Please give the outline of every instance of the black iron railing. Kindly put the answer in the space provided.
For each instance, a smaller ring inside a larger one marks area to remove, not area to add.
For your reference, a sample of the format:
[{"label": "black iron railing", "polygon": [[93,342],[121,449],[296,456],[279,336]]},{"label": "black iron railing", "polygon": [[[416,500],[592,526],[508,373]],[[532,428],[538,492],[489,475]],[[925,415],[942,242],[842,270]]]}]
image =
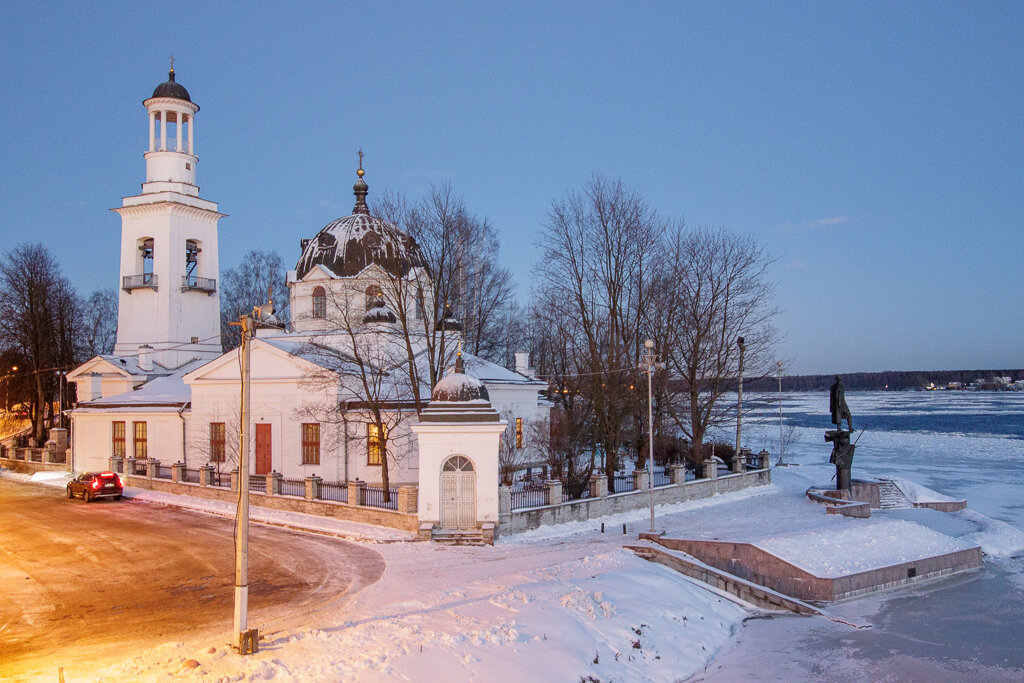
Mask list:
[{"label": "black iron railing", "polygon": [[217,470],[210,470],[208,476],[208,484],[211,486],[226,488],[230,487],[230,475]]},{"label": "black iron railing", "polygon": [[671,478],[669,474],[663,470],[659,471],[655,470],[653,474],[653,486],[656,487],[666,486],[671,484]]},{"label": "black iron railing", "polygon": [[199,469],[190,469],[186,468],[182,470],[182,481],[192,483],[199,483]]},{"label": "black iron railing", "polygon": [[329,500],[337,502],[348,502],[348,488],[347,484],[334,482],[321,482],[319,498],[323,500]]},{"label": "black iron railing", "polygon": [[285,479],[283,477],[280,481],[280,494],[285,495],[301,497],[305,497],[305,484],[304,480]]},{"label": "black iron railing", "polygon": [[136,289],[146,288],[157,289],[157,277],[155,273],[143,273],[143,274],[123,276],[122,290],[129,291]]},{"label": "black iron railing", "polygon": [[167,479],[172,479],[172,468],[169,466],[159,465],[155,467],[154,478]]},{"label": "black iron railing", "polygon": [[546,487],[527,487],[520,490],[515,490],[511,492],[511,509],[519,509],[543,506],[545,503],[545,497]]},{"label": "black iron railing", "polygon": [[364,494],[363,505],[380,508],[393,510],[397,510],[398,496],[398,488],[388,488],[390,500],[385,501],[384,491],[384,487],[373,487],[367,486],[364,490]]},{"label": "black iron railing", "polygon": [[569,502],[578,500],[582,500],[586,499],[590,497],[590,491],[588,486],[578,496],[574,496],[570,491],[563,489],[562,496],[562,502]]},{"label": "black iron railing", "polygon": [[257,475],[249,475],[249,490],[266,493],[266,476],[262,474]]},{"label": "black iron railing", "polygon": [[636,490],[635,477],[631,474],[626,474],[624,475],[616,475],[609,479],[609,493],[616,493],[627,492]]}]

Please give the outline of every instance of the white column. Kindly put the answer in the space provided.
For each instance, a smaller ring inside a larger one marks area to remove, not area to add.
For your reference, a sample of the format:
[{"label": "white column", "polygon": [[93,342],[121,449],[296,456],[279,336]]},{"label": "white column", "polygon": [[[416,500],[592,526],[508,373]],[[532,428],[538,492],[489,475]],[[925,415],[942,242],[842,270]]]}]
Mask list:
[{"label": "white column", "polygon": [[188,117],[188,152],[190,155],[194,155],[193,141],[194,137],[194,114],[190,114]]},{"label": "white column", "polygon": [[155,145],[155,112],[151,111],[149,113],[149,130],[148,151],[154,151]]},{"label": "white column", "polygon": [[164,109],[161,113],[161,140],[160,151],[166,151],[166,132],[167,113]]},{"label": "white column", "polygon": [[183,150],[182,143],[182,131],[184,123],[183,120],[184,115],[180,112],[176,112],[176,119],[177,123],[176,128],[176,151],[180,152]]}]

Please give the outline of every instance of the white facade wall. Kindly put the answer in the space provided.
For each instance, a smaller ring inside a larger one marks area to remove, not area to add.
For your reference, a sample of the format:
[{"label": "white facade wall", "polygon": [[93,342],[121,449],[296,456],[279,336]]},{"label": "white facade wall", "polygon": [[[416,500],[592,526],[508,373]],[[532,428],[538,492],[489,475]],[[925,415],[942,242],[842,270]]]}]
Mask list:
[{"label": "white facade wall", "polygon": [[[133,435],[135,422],[145,422],[147,433],[147,450],[149,458],[158,460],[166,466],[183,460],[185,456],[183,445],[185,434],[182,423],[188,419],[179,416],[176,410],[130,408],[119,411],[112,409],[93,412],[75,411],[72,435],[72,459],[71,466],[73,471],[85,471],[106,470],[109,466],[109,458],[113,453],[113,424],[116,420],[125,422],[125,457],[135,457]],[[200,463],[190,460],[184,460],[190,468],[198,467]]]}]

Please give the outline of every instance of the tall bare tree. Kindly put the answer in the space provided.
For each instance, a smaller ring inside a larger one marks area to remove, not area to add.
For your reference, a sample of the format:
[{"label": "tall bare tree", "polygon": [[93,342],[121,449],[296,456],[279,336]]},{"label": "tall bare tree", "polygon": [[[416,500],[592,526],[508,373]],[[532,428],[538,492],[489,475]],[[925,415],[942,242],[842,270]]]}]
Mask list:
[{"label": "tall bare tree", "polygon": [[657,299],[650,308],[658,317],[659,347],[670,371],[667,387],[672,416],[677,426],[691,440],[691,452],[696,460],[702,459],[704,437],[709,429],[735,420],[735,402],[722,400],[723,394],[736,390],[740,359],[739,337],[745,338],[744,373],[747,377],[761,377],[771,372],[774,366],[773,346],[779,340],[773,321],[778,311],[773,303],[774,287],[767,275],[772,259],[751,237],[734,234],[722,229],[686,230],[682,224],[676,224],[669,233],[665,253],[666,257],[657,279]]},{"label": "tall bare tree", "polygon": [[81,341],[86,356],[91,357],[98,355],[112,353],[116,339],[118,311],[117,292],[112,289],[95,290],[87,299],[82,302],[82,318],[80,328]]},{"label": "tall bare tree", "polygon": [[250,312],[254,306],[267,302],[268,289],[272,296],[275,310],[274,316],[281,322],[286,322],[289,300],[286,282],[286,270],[280,255],[273,251],[251,250],[242,259],[237,268],[228,268],[223,272],[221,280],[221,336],[224,352],[237,347],[241,344],[240,328],[230,324],[237,321],[240,313]]},{"label": "tall bare tree", "polygon": [[636,380],[636,369],[643,340],[643,312],[649,303],[649,282],[664,230],[663,224],[637,192],[621,183],[594,176],[580,191],[574,191],[554,202],[541,238],[542,260],[536,271],[541,311],[565,322],[565,337],[559,342],[571,352],[571,360],[560,377],[547,357],[538,358],[538,367],[558,385],[572,375],[581,378],[579,392],[592,417],[594,445],[604,452],[605,472],[610,478],[618,466],[624,428],[635,413],[636,391],[629,388]]},{"label": "tall bare tree", "polygon": [[72,367],[78,359],[75,330],[79,320],[79,300],[70,282],[61,274],[59,266],[44,244],[22,243],[4,254],[0,266],[0,345],[18,350],[26,359],[35,389],[32,408],[33,434],[38,443],[42,443],[46,435],[45,417],[52,412],[52,402],[48,399],[57,389],[58,381],[55,371]]}]

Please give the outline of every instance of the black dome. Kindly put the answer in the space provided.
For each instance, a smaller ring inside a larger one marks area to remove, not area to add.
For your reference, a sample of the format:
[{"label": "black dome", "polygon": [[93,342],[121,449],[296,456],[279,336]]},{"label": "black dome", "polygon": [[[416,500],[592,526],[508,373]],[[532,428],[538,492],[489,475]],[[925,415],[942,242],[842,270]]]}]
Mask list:
[{"label": "black dome", "polygon": [[354,188],[357,201],[352,214],[333,221],[323,228],[312,240],[302,240],[302,254],[296,265],[297,278],[301,279],[318,264],[325,267],[336,276],[349,277],[357,275],[371,264],[377,264],[395,277],[405,277],[412,268],[425,266],[425,261],[418,246],[412,238],[390,223],[371,215],[365,202],[368,187],[360,176]]},{"label": "black dome", "polygon": [[153,92],[152,98],[173,98],[191,102],[190,96],[186,88],[175,81],[175,74],[173,68],[169,72],[169,77],[167,81],[158,85]]},{"label": "black dome", "polygon": [[479,379],[464,373],[464,362],[461,354],[457,356],[454,370],[439,381],[432,390],[431,402],[457,402],[461,403],[470,402],[489,401],[489,394],[484,384]]}]

